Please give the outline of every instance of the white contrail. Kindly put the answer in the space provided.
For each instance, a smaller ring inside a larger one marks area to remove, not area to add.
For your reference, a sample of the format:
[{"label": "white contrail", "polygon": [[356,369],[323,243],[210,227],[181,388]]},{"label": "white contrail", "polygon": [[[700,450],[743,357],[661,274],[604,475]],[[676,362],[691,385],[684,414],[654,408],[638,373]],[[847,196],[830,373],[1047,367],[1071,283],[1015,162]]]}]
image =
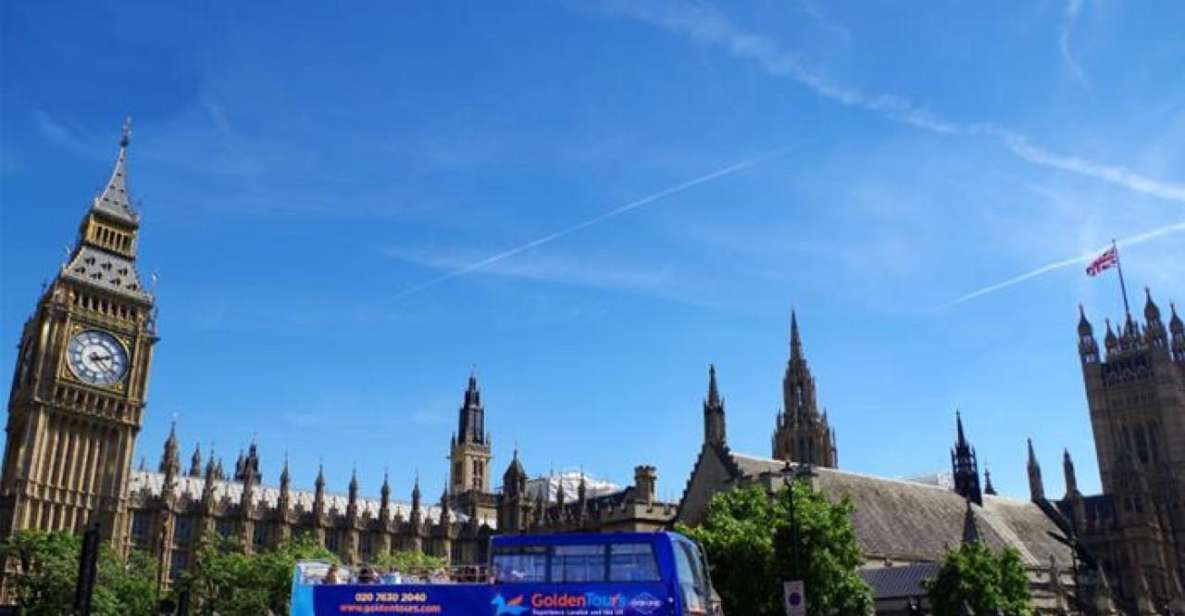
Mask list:
[{"label": "white contrail", "polygon": [[646,196],[586,220],[572,225],[449,272],[410,287],[396,294],[393,299],[398,300],[451,279],[462,276],[586,228],[710,181],[747,169],[763,162],[783,152],[791,146],[787,145],[776,148],[756,157],[732,164],[720,169]]},{"label": "white contrail", "polygon": [[[1051,263],[999,283],[988,286],[967,294],[943,306],[943,308],[948,308],[979,297],[1020,283],[1030,279],[1055,270],[1077,264],[1085,263],[1099,256],[1108,246],[1102,246],[1094,251],[1070,258]],[[1164,235],[1185,231],[1185,222],[1180,222],[1151,230],[1140,234],[1117,240],[1117,245],[1128,246],[1145,242]]]}]

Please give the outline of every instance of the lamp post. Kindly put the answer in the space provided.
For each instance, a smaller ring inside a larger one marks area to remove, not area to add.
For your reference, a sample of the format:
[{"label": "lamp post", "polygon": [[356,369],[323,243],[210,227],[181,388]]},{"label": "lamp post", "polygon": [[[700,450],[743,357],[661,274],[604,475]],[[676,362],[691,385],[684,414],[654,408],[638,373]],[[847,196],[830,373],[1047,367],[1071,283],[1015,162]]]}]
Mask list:
[{"label": "lamp post", "polygon": [[793,561],[794,573],[801,578],[798,532],[794,500],[794,485],[796,480],[815,476],[813,468],[809,463],[792,464],[790,461],[786,461],[781,473],[783,482],[788,492],[792,555]]}]

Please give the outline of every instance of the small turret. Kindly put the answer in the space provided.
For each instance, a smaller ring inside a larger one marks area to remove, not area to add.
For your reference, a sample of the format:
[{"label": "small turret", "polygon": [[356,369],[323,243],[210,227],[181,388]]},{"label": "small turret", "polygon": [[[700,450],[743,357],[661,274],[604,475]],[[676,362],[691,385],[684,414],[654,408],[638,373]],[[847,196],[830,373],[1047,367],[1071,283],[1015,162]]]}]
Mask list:
[{"label": "small turret", "polygon": [[419,533],[423,519],[421,505],[421,493],[418,473],[417,473],[412,493],[412,505],[410,515],[410,520],[413,529],[413,533]]},{"label": "small turret", "polygon": [[503,476],[503,493],[507,496],[512,498],[525,496],[527,476],[525,471],[518,457],[518,451],[516,447],[513,454],[512,460]]},{"label": "small turret", "polygon": [[1119,345],[1118,339],[1113,330],[1110,320],[1106,318],[1106,324],[1105,347],[1109,355],[1117,350]]},{"label": "small turret", "polygon": [[208,512],[213,503],[214,490],[217,471],[217,466],[213,454],[213,448],[211,448],[211,456],[206,465],[204,481],[202,493],[202,503]]},{"label": "small turret", "polygon": [[1066,495],[1068,497],[1078,494],[1078,490],[1076,478],[1076,473],[1073,461],[1067,447],[1063,454],[1063,464]]},{"label": "small turret", "polygon": [[191,458],[191,463],[188,475],[191,477],[201,477],[202,473],[202,458],[200,448],[200,443],[197,443]]},{"label": "small turret", "polygon": [[657,493],[657,471],[654,466],[646,465],[635,466],[634,481],[635,499],[645,504],[652,504],[655,502]]},{"label": "small turret", "polygon": [[1045,495],[1040,467],[1037,461],[1031,439],[1028,439],[1028,460],[1027,467],[1029,479],[1031,500],[1035,502],[1045,501]]},{"label": "small turret", "polygon": [[181,466],[179,454],[179,442],[175,433],[176,423],[174,420],[171,425],[169,434],[164,444],[162,455],[158,466],[158,470],[167,475],[176,476],[180,474]]},{"label": "small turret", "polygon": [[992,484],[990,471],[985,465],[985,470],[984,475],[985,481],[984,494],[994,496],[999,495]]},{"label": "small turret", "polygon": [[719,394],[714,365],[710,365],[709,372],[708,394],[703,404],[704,422],[704,440],[705,444],[721,447],[726,444],[726,431],[724,402]]},{"label": "small turret", "polygon": [[1168,339],[1164,325],[1161,319],[1160,309],[1152,299],[1149,288],[1145,286],[1146,298],[1146,302],[1144,311],[1145,317],[1145,336],[1147,344],[1152,347],[1167,347]]},{"label": "small turret", "polygon": [[313,512],[316,519],[320,519],[325,513],[325,489],[326,483],[324,477],[322,464],[319,469],[314,485],[315,489],[314,494]]},{"label": "small turret", "polygon": [[359,486],[357,477],[356,466],[352,471],[352,475],[348,487],[347,517],[351,519],[356,519],[358,514],[358,490]]},{"label": "small turret", "polygon": [[1185,364],[1185,324],[1176,311],[1175,304],[1170,303],[1171,317],[1169,327],[1171,335],[1171,342],[1170,346],[1172,358],[1178,363]]},{"label": "small turret", "polygon": [[280,480],[278,504],[278,509],[282,512],[287,511],[290,505],[290,477],[288,459],[287,455],[285,455],[283,467],[280,476]]},{"label": "small turret", "polygon": [[1080,319],[1078,325],[1079,347],[1080,358],[1084,364],[1091,363],[1097,363],[1099,360],[1099,351],[1097,343],[1093,336],[1093,328],[1085,314],[1083,306],[1079,303]]}]

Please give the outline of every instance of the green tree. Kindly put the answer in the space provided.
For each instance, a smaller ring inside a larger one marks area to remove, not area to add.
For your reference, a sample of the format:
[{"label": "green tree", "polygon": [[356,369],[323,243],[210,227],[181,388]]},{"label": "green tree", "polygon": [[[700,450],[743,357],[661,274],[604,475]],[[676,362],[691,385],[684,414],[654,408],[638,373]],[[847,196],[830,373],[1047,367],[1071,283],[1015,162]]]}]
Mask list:
[{"label": "green tree", "polygon": [[77,535],[59,532],[52,533],[36,530],[23,530],[13,534],[0,545],[0,555],[16,569],[8,576],[17,604],[23,606],[26,616],[58,616],[72,612],[77,575],[81,539]]},{"label": "green tree", "polygon": [[[846,499],[834,503],[805,482],[794,486],[792,517],[790,490],[783,490],[772,497],[759,485],[714,495],[701,526],[694,528],[680,526],[678,530],[699,541],[706,551],[711,562],[713,582],[723,601],[725,612],[758,616],[782,616],[782,581],[802,578],[806,587],[808,615],[845,614],[862,615],[870,611],[872,605],[871,592],[857,570],[864,561],[849,518],[854,506]],[[796,542],[798,547],[797,560],[793,554]]]},{"label": "green tree", "polygon": [[189,592],[192,612],[196,614],[231,616],[256,616],[262,614],[286,614],[289,609],[292,576],[297,560],[325,560],[337,562],[337,558],[308,535],[304,534],[271,550],[249,555],[238,551],[238,543],[230,539],[215,538],[202,542],[192,566],[182,574],[175,592]]},{"label": "green tree", "polygon": [[1028,616],[1032,614],[1028,579],[1019,554],[1014,548],[1008,547],[998,555],[992,553],[982,542],[974,541],[962,545],[957,549],[948,552],[935,579],[925,582],[933,612],[939,616],[956,616],[964,604],[975,614],[993,614],[1000,612],[1009,616]]},{"label": "green tree", "polygon": [[372,559],[370,564],[381,571],[395,570],[405,573],[423,576],[448,565],[447,561],[443,558],[426,554],[422,552],[406,551],[396,551],[379,555]]},{"label": "green tree", "polygon": [[[81,537],[72,533],[26,530],[15,533],[0,544],[0,561],[6,560],[16,566],[9,578],[18,602],[27,616],[70,614],[73,608],[81,548]],[[100,554],[92,604],[95,613],[104,616],[149,616],[154,613],[156,568],[154,562],[141,552],[133,552],[126,560],[105,545]]]}]

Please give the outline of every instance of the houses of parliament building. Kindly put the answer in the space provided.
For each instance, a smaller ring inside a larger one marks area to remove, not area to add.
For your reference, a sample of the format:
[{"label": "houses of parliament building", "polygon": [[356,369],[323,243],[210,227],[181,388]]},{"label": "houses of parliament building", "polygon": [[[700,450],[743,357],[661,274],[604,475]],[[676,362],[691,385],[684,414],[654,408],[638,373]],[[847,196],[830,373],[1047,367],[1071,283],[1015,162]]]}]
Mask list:
[{"label": "houses of parliament building", "polygon": [[483,562],[489,535],[496,532],[553,532],[563,530],[646,530],[665,527],[674,517],[674,505],[656,502],[656,470],[650,466],[637,466],[634,486],[589,485],[582,474],[530,480],[516,452],[504,475],[501,494],[491,488],[492,448],[476,376],[470,376],[459,410],[457,430],[449,444],[449,479],[439,500],[424,501],[418,479],[408,501],[394,499],[386,476],[376,498],[363,498],[356,472],[345,494],[328,492],[324,476],[319,471],[312,491],[293,489],[286,460],[274,485],[265,485],[259,451],[253,443],[231,468],[195,447],[185,466],[175,426],[164,443],[156,469],[133,466],[134,450],[147,405],[147,384],[157,335],[153,296],[140,279],[136,264],[140,222],[127,188],[129,129],[126,125],[111,177],[83,217],[71,253],[55,279],[46,286],[21,333],[8,407],[7,437],[0,480],[0,538],[25,529],[78,532],[97,522],[103,539],[120,550],[145,549],[158,558],[163,582],[187,568],[200,541],[216,535],[236,541],[247,552],[267,549],[298,533],[309,533],[348,563],[361,562],[381,552],[416,549],[461,564]]},{"label": "houses of parliament building", "polygon": [[656,500],[657,470],[638,465],[632,486],[620,487],[590,481],[583,473],[531,479],[516,451],[494,489],[492,444],[477,378],[471,374],[461,396],[456,430],[449,442],[449,479],[439,499],[423,500],[418,479],[408,501],[394,498],[385,475],[377,498],[362,497],[357,472],[344,493],[330,492],[320,471],[312,491],[295,489],[285,460],[274,484],[265,481],[260,453],[254,443],[227,469],[212,451],[185,448],[173,429],[152,468],[132,464],[136,440],[145,415],[148,381],[157,334],[154,298],[136,270],[140,220],[128,194],[128,131],[125,127],[111,177],[85,213],[67,261],[43,291],[21,332],[10,396],[0,486],[0,538],[28,529],[77,532],[96,522],[104,539],[121,551],[144,548],[158,560],[163,584],[190,566],[199,542],[214,537],[230,539],[247,552],[265,550],[304,532],[351,564],[394,550],[420,550],[460,564],[483,562],[491,534],[571,531],[650,530],[700,522],[714,493],[744,485],[783,486],[788,477],[803,478],[832,495],[849,495],[855,507],[852,523],[866,560],[862,572],[873,588],[879,613],[900,611],[926,574],[931,574],[950,548],[970,539],[1019,550],[1042,613],[1185,614],[1185,508],[1185,326],[1173,305],[1166,316],[1148,293],[1141,323],[1128,314],[1117,327],[1107,322],[1101,348],[1084,313],[1079,317],[1077,343],[1103,493],[1081,494],[1070,451],[1061,456],[1066,489],[1061,499],[1046,493],[1036,447],[1028,445],[1029,500],[997,496],[986,471],[982,475],[962,417],[956,418],[954,446],[949,452],[951,486],[840,471],[839,444],[826,411],[821,410],[796,316],[791,317],[789,353],[768,457],[733,451],[727,438],[725,405],[715,368],[710,369],[703,407],[703,441],[678,505]]}]

